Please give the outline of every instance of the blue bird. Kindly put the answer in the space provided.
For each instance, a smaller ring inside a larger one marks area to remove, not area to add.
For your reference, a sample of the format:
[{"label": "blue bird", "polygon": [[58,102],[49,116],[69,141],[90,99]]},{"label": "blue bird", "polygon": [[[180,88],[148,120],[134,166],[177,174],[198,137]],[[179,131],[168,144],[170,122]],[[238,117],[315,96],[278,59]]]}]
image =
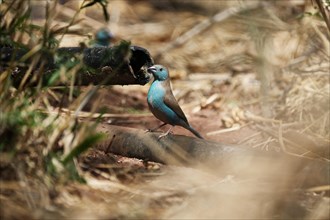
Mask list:
[{"label": "blue bird", "polygon": [[95,34],[95,39],[93,43],[92,42],[92,47],[109,47],[110,45],[111,40],[115,37],[114,36],[108,29],[102,28]]},{"label": "blue bird", "polygon": [[184,113],[180,107],[172,92],[170,85],[169,71],[164,66],[160,65],[155,65],[148,68],[148,72],[154,76],[154,80],[149,89],[147,97],[147,101],[149,106],[150,111],[153,113],[155,117],[164,122],[164,123],[157,128],[152,130],[152,131],[157,129],[167,124],[173,125],[166,133],[159,136],[159,139],[169,134],[169,133],[175,125],[181,126],[190,131],[199,138],[203,139],[203,137],[194,129],[190,126],[186,117]]}]

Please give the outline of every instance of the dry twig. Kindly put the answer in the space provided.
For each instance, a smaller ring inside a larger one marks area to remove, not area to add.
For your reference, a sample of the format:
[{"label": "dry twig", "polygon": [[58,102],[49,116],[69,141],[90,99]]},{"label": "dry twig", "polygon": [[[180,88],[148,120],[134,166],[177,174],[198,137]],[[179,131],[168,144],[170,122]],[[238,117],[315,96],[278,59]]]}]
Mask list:
[{"label": "dry twig", "polygon": [[157,59],[170,50],[183,44],[195,36],[201,33],[211,26],[212,24],[221,22],[225,20],[234,15],[236,15],[245,11],[252,10],[257,8],[261,6],[260,4],[253,4],[242,7],[243,6],[232,7],[220,12],[213,16],[203,21],[196,25],[188,31],[183,34],[166,46],[156,54],[155,59]]}]

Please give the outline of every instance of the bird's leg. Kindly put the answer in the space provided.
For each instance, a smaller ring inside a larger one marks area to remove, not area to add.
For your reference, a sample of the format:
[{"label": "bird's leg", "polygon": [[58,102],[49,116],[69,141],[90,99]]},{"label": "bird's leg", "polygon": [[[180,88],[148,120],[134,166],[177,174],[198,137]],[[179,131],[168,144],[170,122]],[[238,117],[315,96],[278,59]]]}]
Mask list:
[{"label": "bird's leg", "polygon": [[169,130],[165,133],[159,136],[158,139],[159,140],[164,137],[168,135],[174,127],[175,126],[171,126]]},{"label": "bird's leg", "polygon": [[146,132],[153,132],[166,125],[168,123],[164,123],[159,126],[155,128],[146,130]]}]

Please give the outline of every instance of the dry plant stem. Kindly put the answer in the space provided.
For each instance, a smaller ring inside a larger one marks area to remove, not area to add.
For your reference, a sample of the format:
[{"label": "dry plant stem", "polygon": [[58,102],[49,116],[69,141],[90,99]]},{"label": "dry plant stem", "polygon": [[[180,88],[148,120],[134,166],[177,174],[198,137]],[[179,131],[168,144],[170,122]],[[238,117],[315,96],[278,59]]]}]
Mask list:
[{"label": "dry plant stem", "polygon": [[[126,113],[128,114],[120,113],[121,114],[107,113],[103,114],[99,113],[94,113],[82,111],[79,111],[78,117],[81,118],[100,118],[104,119],[109,118],[135,118],[148,117],[153,115],[150,113],[132,114]],[[52,111],[46,111],[42,109],[40,109],[40,112],[47,113],[47,114],[56,115],[60,114],[62,115],[75,114],[75,111],[70,110],[66,108],[59,108],[59,109]]]},{"label": "dry plant stem", "polygon": [[77,109],[76,109],[74,114],[76,118],[77,117],[78,117],[80,112],[83,108],[88,102],[97,91],[100,87],[100,85],[98,85],[93,87],[88,91],[88,92],[82,101],[79,105]]},{"label": "dry plant stem", "polygon": [[256,122],[260,122],[275,123],[280,123],[280,121],[275,119],[267,118],[261,116],[255,115],[253,113],[246,111],[248,112],[245,112],[244,116],[249,120]]},{"label": "dry plant stem", "polygon": [[[26,199],[26,203],[31,209],[36,207],[35,206],[33,203],[34,200],[32,198],[30,192],[31,191],[27,182],[27,179],[24,177],[21,176],[24,175],[20,172],[18,173],[20,177],[21,182],[20,180],[20,184],[23,189],[24,187],[28,190],[24,191],[23,190],[24,196],[25,201]],[[19,174],[20,173],[22,174]]]},{"label": "dry plant stem", "polygon": [[315,1],[317,4],[319,9],[326,24],[328,28],[328,29],[330,33],[330,15],[329,10],[326,9],[325,4],[322,0],[315,0]]},{"label": "dry plant stem", "polygon": [[[127,192],[131,193],[135,195],[141,195],[146,197],[150,197],[149,194],[146,194],[137,190],[134,190],[134,188],[128,187],[125,185],[115,181],[113,181],[114,177],[105,172],[101,171],[97,169],[94,169],[86,164],[81,164],[81,165],[84,169],[88,169],[97,174],[101,176],[107,180],[106,183],[106,184],[111,186],[113,188],[119,189],[124,191]],[[96,187],[96,188],[99,187],[94,185],[97,185],[94,183],[98,183],[102,182],[102,180],[98,180],[94,178],[87,174],[88,175],[85,174],[84,176],[87,182],[87,184],[95,188]]]},{"label": "dry plant stem", "polygon": [[270,99],[269,94],[270,88],[269,88],[271,80],[270,80],[274,73],[273,72],[272,66],[269,60],[269,54],[271,54],[272,48],[272,41],[271,37],[267,34],[263,37],[263,32],[258,30],[256,35],[254,39],[255,43],[255,46],[258,52],[259,57],[258,58],[259,62],[258,62],[256,67],[257,69],[257,73],[260,80],[260,103],[263,116],[268,118],[272,116],[272,114],[270,104]]},{"label": "dry plant stem", "polygon": [[223,129],[218,130],[210,132],[209,132],[205,135],[210,136],[220,134],[230,132],[239,130],[243,127],[245,126],[232,126],[234,127]]},{"label": "dry plant stem", "polygon": [[105,153],[109,153],[110,151],[110,147],[111,147],[116,136],[114,135],[113,134],[111,141],[110,141],[108,146],[105,152]]},{"label": "dry plant stem", "polygon": [[197,35],[203,32],[204,31],[213,24],[216,23],[223,21],[232,16],[249,10],[255,9],[261,6],[260,4],[250,4],[252,5],[244,6],[232,7],[220,12],[213,16],[201,22],[182,35],[177,38],[172,42],[166,46],[154,56],[156,59],[160,57],[167,52],[172,49],[185,43],[192,38]]},{"label": "dry plant stem", "polygon": [[[293,156],[302,157],[306,157],[307,159],[307,156],[302,156],[308,153],[311,153],[320,159],[322,159],[328,161],[328,160],[321,155],[315,152],[308,149],[306,149],[306,146],[302,147],[303,146],[299,145],[293,141],[290,140],[284,137],[283,137],[281,129],[278,131],[280,131],[278,135],[277,132],[270,128],[262,127],[264,126],[257,125],[258,129],[259,129],[274,137],[274,138],[278,138],[280,143],[281,147],[285,153],[289,154]],[[305,153],[302,155],[300,155],[290,152],[287,151],[285,146],[284,144],[285,142],[299,149],[305,150]]]},{"label": "dry plant stem", "polygon": [[330,185],[321,185],[323,186],[319,186],[313,187],[309,189],[308,190],[308,191],[315,192],[330,191]]},{"label": "dry plant stem", "polygon": [[267,140],[257,144],[252,147],[254,148],[258,148],[260,145],[262,150],[263,149],[264,149],[266,145],[270,142],[270,141],[269,137]]},{"label": "dry plant stem", "polygon": [[247,142],[252,139],[261,134],[260,130],[259,132],[255,132],[255,133],[239,141],[238,144],[241,144]]},{"label": "dry plant stem", "polygon": [[[96,30],[101,28],[105,26],[104,25],[103,23],[96,20],[90,17],[85,15],[82,13],[78,14],[84,19],[81,22],[85,25],[87,25],[91,27]],[[65,6],[59,5],[57,9],[58,13],[59,13],[65,16],[70,17],[78,12],[74,10]]]},{"label": "dry plant stem", "polygon": [[291,153],[287,151],[283,140],[283,133],[282,120],[279,125],[279,128],[278,135],[279,133],[278,137],[281,148],[283,151],[284,152],[290,154],[291,154]]},{"label": "dry plant stem", "polygon": [[[72,17],[72,19],[70,21],[69,25],[67,25],[67,26],[64,31],[64,32],[61,37],[60,39],[60,43],[62,41],[66,33],[67,34],[69,30],[69,27],[73,26],[77,18],[81,11],[81,9],[80,9],[77,11],[72,10],[70,14],[69,13],[68,17]],[[64,10],[68,8],[67,7],[63,7],[61,8],[64,9],[59,11],[62,12],[62,13],[66,11]],[[55,9],[57,8],[56,6]],[[73,14],[73,18],[72,16]]]},{"label": "dry plant stem", "polygon": [[268,151],[269,149],[269,144],[275,140],[271,137],[269,137],[265,143],[261,148],[263,150],[264,150]]},{"label": "dry plant stem", "polygon": [[303,133],[307,131],[309,129],[316,124],[319,124],[323,122],[321,121],[327,121],[325,120],[326,118],[327,116],[328,118],[329,112],[325,112],[323,115],[316,119],[314,119],[312,123],[311,123],[302,130],[301,133]]}]

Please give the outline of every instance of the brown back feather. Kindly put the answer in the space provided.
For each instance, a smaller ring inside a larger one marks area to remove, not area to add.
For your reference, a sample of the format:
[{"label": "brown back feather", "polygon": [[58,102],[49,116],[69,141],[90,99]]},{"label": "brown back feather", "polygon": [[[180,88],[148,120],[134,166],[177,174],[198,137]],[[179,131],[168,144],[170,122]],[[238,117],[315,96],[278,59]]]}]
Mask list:
[{"label": "brown back feather", "polygon": [[166,90],[166,94],[164,99],[164,103],[170,108],[183,120],[189,125],[189,124],[186,117],[184,113],[178,104],[178,103],[173,94],[170,86],[170,82],[168,78],[167,80],[162,82]]}]

